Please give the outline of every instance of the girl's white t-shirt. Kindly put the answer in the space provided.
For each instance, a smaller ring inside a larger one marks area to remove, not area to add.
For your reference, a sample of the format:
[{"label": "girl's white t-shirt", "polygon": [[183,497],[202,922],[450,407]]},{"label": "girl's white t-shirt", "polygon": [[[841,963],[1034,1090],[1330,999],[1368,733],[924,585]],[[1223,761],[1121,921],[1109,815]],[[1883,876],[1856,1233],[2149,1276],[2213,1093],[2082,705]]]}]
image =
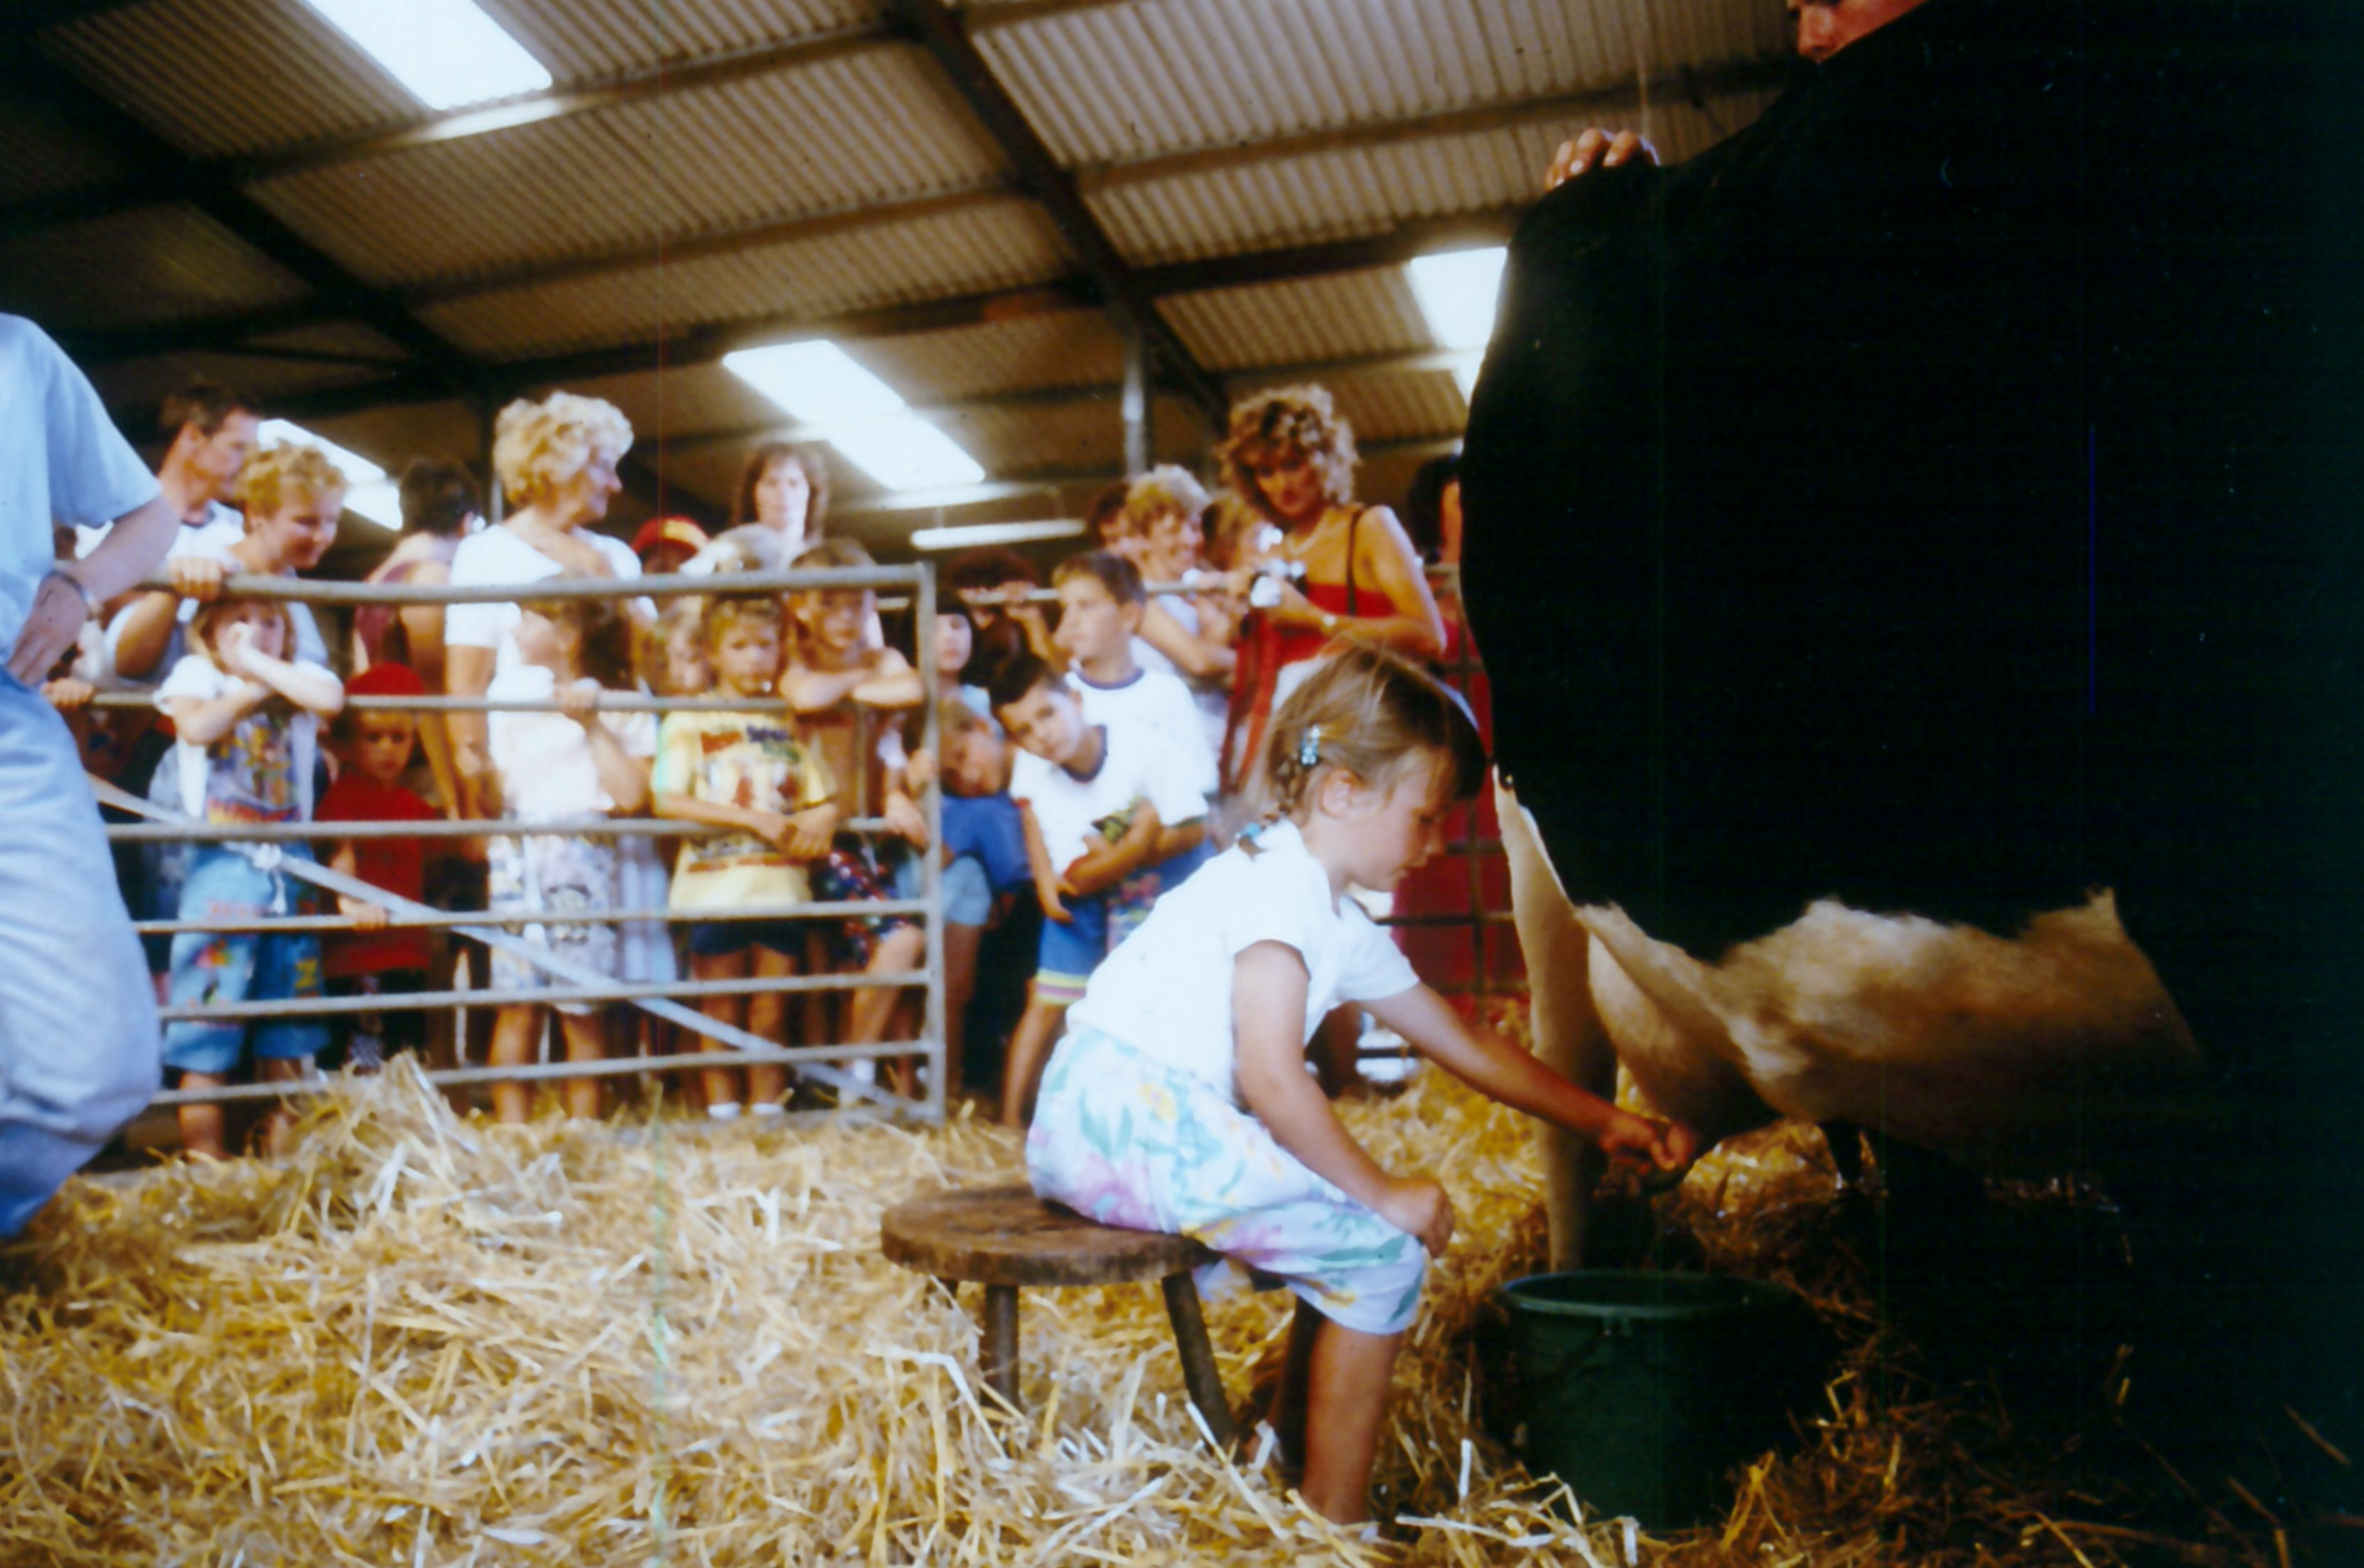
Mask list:
[{"label": "girl's white t-shirt", "polygon": [[1300,1038],[1309,1042],[1325,1016],[1342,1003],[1376,1001],[1402,994],[1421,983],[1403,955],[1350,897],[1333,895],[1327,874],[1307,851],[1296,826],[1282,820],[1214,858],[1176,888],[1161,895],[1147,920],[1093,973],[1083,998],[1071,1010],[1071,1026],[1096,1029],[1154,1058],[1202,1078],[1239,1106],[1232,1010],[1234,966],[1238,954],[1257,942],[1277,941],[1298,951],[1310,975]]},{"label": "girl's white t-shirt", "polygon": [[[293,820],[312,820],[318,721],[312,712],[277,700],[248,717],[230,735],[206,746],[176,738],[172,755],[179,810],[199,820],[283,820],[283,803],[294,806]],[[169,714],[172,703],[180,697],[211,702],[229,691],[231,677],[201,654],[182,655],[155,692],[153,700],[158,710]],[[332,673],[318,661],[301,656],[294,662],[298,669],[319,676]]]},{"label": "girl's white t-shirt", "polygon": [[[495,526],[462,540],[452,559],[450,582],[454,586],[526,584],[559,575],[564,568],[506,528]],[[450,605],[444,615],[447,644],[496,650],[495,684],[522,669],[512,634],[523,613],[515,601]],[[640,562],[624,541],[586,530],[575,535],[597,550],[617,579],[639,577]]]},{"label": "girl's white t-shirt", "polygon": [[[599,782],[597,761],[585,728],[558,713],[505,714],[489,737],[491,759],[497,773],[507,817],[521,820],[547,821],[608,815],[615,804]],[[656,755],[656,717],[647,712],[602,712],[600,718],[630,757],[649,760]],[[524,673],[542,676],[544,695],[552,689],[548,670],[522,665]]]}]

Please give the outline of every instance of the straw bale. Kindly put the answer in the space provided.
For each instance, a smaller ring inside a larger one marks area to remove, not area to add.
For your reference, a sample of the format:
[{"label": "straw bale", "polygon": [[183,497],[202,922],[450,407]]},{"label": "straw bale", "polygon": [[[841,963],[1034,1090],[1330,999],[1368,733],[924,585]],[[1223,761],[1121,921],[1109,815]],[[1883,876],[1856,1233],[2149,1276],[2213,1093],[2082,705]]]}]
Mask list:
[{"label": "straw bale", "polygon": [[[1842,1377],[1827,1420],[1803,1452],[1752,1467],[1728,1525],[1659,1542],[1616,1520],[1575,1522],[1565,1490],[1532,1481],[1482,1430],[1473,1331],[1500,1280],[1541,1266],[1540,1167],[1526,1124],[1432,1073],[1394,1100],[1349,1105],[1349,1123],[1385,1166],[1433,1171],[1451,1191],[1461,1228],[1402,1358],[1376,1485],[1386,1539],[1369,1543],[1324,1526],[1288,1491],[1263,1441],[1236,1462],[1213,1451],[1188,1404],[1157,1291],[1145,1285],[1025,1294],[1023,1417],[1003,1409],[978,1379],[973,1306],[878,1256],[878,1218],[901,1198],[951,1184],[1011,1180],[1021,1162],[1009,1135],[964,1120],[927,1132],[868,1124],[701,1135],[659,1120],[636,1136],[556,1120],[514,1129],[459,1120],[406,1063],[319,1100],[284,1163],[172,1164],[128,1181],[74,1183],[0,1263],[29,1284],[0,1298],[0,1562],[78,1564],[1232,1563],[1584,1564],[1966,1562],[1925,1519],[1935,1507],[1993,1520],[1994,1560],[2104,1563],[2116,1554],[2060,1501],[1993,1486],[1957,1410],[1880,1399],[1871,1377]],[[1719,1262],[1750,1263],[1745,1214],[1779,1216],[1829,1183],[1783,1134],[1708,1162],[1680,1200]],[[1209,1327],[1235,1403],[1283,1342],[1291,1300],[1277,1292],[1210,1303]],[[1846,1312],[1841,1283],[1801,1280]]]}]

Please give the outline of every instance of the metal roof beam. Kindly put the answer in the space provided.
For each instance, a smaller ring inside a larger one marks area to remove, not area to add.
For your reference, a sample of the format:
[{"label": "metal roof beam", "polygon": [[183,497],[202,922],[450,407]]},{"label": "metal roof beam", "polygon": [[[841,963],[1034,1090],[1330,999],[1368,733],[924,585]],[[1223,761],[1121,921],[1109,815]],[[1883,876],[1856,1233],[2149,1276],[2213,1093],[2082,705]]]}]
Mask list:
[{"label": "metal roof beam", "polygon": [[[971,485],[888,493],[831,501],[831,516],[833,520],[987,504],[1041,495],[1053,495],[1068,487],[1095,486],[1124,476],[1118,467],[1097,467],[1031,471]],[[1462,439],[1458,431],[1357,444],[1365,460],[1437,455],[1455,449]]]},{"label": "metal roof beam", "polygon": [[325,165],[353,161],[563,118],[684,91],[752,78],[897,43],[899,38],[893,28],[873,25],[843,28],[726,51],[688,61],[662,62],[577,86],[558,88],[484,106],[425,115],[373,131],[223,161],[221,165],[239,183],[251,183]]},{"label": "metal roof beam", "polygon": [[[1220,373],[1228,392],[1310,380],[1340,380],[1366,375],[1450,371],[1475,361],[1479,350],[1422,350],[1401,352],[1262,366]],[[933,420],[956,420],[983,414],[1063,407],[1087,402],[1117,402],[1123,391],[1121,381],[1033,388],[912,406],[913,413]],[[776,419],[670,436],[666,444],[670,451],[685,451],[766,440],[824,440],[826,433],[785,417]]]},{"label": "metal roof beam", "polygon": [[[458,110],[426,113],[368,131],[247,156],[183,161],[233,184],[249,185],[314,168],[360,161],[580,115],[669,94],[764,75],[867,50],[909,42],[889,27],[869,26],[839,29],[677,62],[663,62],[597,81]],[[145,172],[129,179],[28,200],[0,210],[0,228],[17,228],[100,216],[174,198],[180,192],[178,182]]]},{"label": "metal roof beam", "polygon": [[[480,381],[503,395],[569,382],[712,363],[734,350],[793,337],[825,337],[850,345],[873,339],[945,330],[1097,306],[1100,299],[1088,277],[1076,276],[1043,285],[965,295],[825,318],[783,317],[708,326],[664,339],[482,366]],[[1245,253],[1140,270],[1136,280],[1148,298],[1393,265],[1444,245],[1504,242],[1522,210],[1505,209],[1435,220],[1363,239]],[[449,388],[406,372],[385,382],[332,388],[276,400],[274,407],[321,416],[447,396]],[[1244,373],[1268,381],[1266,372]]]},{"label": "metal roof beam", "polygon": [[1686,70],[1652,79],[1642,88],[1630,79],[1592,88],[1408,118],[1369,121],[1247,143],[1230,143],[1076,168],[1075,178],[1087,195],[1110,188],[1229,170],[1248,163],[1518,128],[1540,122],[1630,108],[1642,100],[1672,98],[1695,103],[1749,91],[1779,87],[1794,66],[1786,56],[1726,63],[1703,71]]},{"label": "metal roof beam", "polygon": [[[605,252],[429,282],[399,291],[405,305],[413,307],[485,293],[596,276],[965,210],[1019,194],[1016,185],[998,180],[991,184],[875,204],[829,208],[681,239],[633,244]],[[1637,96],[1633,83],[1342,130],[1324,130],[1256,143],[1229,144],[1094,166],[1077,171],[1078,187],[1087,192],[1232,168],[1349,147],[1418,140],[1631,106]],[[249,337],[337,319],[357,309],[351,300],[325,290],[307,299],[247,312],[116,332],[73,334],[71,346],[83,362],[96,365],[158,353],[227,349]],[[1740,61],[1652,83],[1653,94],[1703,98],[1779,84],[1783,61]],[[159,200],[181,195],[183,188],[151,178],[147,186]],[[50,201],[70,205],[72,195]]]},{"label": "metal roof beam", "polygon": [[941,0],[891,0],[894,14],[913,30],[1012,164],[1020,179],[1062,230],[1110,310],[1154,352],[1170,382],[1179,386],[1215,420],[1225,415],[1221,390],[1158,314],[1152,297],[1140,288],[1133,271],[1082,196],[1074,178],[1041,138],[966,32],[960,18]]}]

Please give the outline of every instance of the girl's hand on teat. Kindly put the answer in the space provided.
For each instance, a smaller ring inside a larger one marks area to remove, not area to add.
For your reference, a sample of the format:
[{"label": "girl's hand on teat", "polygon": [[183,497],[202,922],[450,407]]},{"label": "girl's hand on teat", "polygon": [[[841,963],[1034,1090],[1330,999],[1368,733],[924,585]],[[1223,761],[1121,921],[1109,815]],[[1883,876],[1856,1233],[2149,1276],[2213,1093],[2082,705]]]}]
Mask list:
[{"label": "girl's hand on teat", "polygon": [[1646,1118],[1614,1108],[1597,1137],[1600,1147],[1612,1162],[1622,1160],[1667,1171],[1682,1170],[1693,1162],[1697,1154],[1697,1135],[1681,1124]]},{"label": "girl's hand on teat", "polygon": [[1387,1195],[1375,1206],[1376,1211],[1391,1224],[1420,1240],[1433,1260],[1443,1257],[1448,1247],[1455,1220],[1448,1195],[1438,1183],[1422,1178],[1390,1179]]},{"label": "girl's hand on teat", "polygon": [[603,689],[596,680],[586,677],[576,681],[561,683],[556,685],[553,695],[564,717],[589,728],[596,721]]}]

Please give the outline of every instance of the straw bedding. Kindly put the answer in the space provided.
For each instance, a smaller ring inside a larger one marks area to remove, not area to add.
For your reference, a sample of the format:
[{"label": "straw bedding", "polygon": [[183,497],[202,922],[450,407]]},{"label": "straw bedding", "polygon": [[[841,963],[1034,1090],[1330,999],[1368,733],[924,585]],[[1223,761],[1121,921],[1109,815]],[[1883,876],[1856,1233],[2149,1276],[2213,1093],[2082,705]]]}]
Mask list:
[{"label": "straw bedding", "polygon": [[[406,1065],[321,1101],[287,1162],[165,1167],[128,1183],[74,1184],[0,1264],[15,1286],[0,1302],[0,1562],[16,1563],[1847,1563],[2113,1561],[2113,1538],[2069,1523],[2078,1504],[1995,1479],[1976,1418],[1932,1401],[1885,1403],[1857,1367],[1841,1375],[1802,1452],[1752,1468],[1727,1526],[1656,1541],[1615,1520],[1572,1523],[1481,1429],[1475,1328],[1494,1284],[1541,1265],[1540,1177],[1524,1124],[1430,1073],[1399,1099],[1349,1107],[1354,1127],[1385,1165],[1433,1170],[1452,1191],[1462,1227],[1401,1362],[1377,1484],[1385,1538],[1366,1543],[1312,1519],[1255,1451],[1226,1462],[1199,1435],[1154,1287],[1026,1293],[1024,1418],[1000,1410],[977,1380],[972,1307],[876,1254],[883,1209],[941,1185],[1011,1179],[1020,1163],[1009,1136],[965,1122],[927,1133],[871,1126],[691,1137],[658,1123],[639,1138],[555,1121],[515,1129],[460,1122]],[[1779,1133],[1710,1162],[1685,1191],[1689,1217],[1720,1262],[1783,1271],[1798,1262],[1782,1215],[1828,1195],[1828,1177],[1798,1138]],[[1209,1322],[1235,1403],[1282,1341],[1290,1301],[1278,1293],[1212,1304]],[[1840,1279],[1798,1279],[1828,1311],[1863,1317]],[[2264,1561],[2225,1540],[2168,1561]]]}]

